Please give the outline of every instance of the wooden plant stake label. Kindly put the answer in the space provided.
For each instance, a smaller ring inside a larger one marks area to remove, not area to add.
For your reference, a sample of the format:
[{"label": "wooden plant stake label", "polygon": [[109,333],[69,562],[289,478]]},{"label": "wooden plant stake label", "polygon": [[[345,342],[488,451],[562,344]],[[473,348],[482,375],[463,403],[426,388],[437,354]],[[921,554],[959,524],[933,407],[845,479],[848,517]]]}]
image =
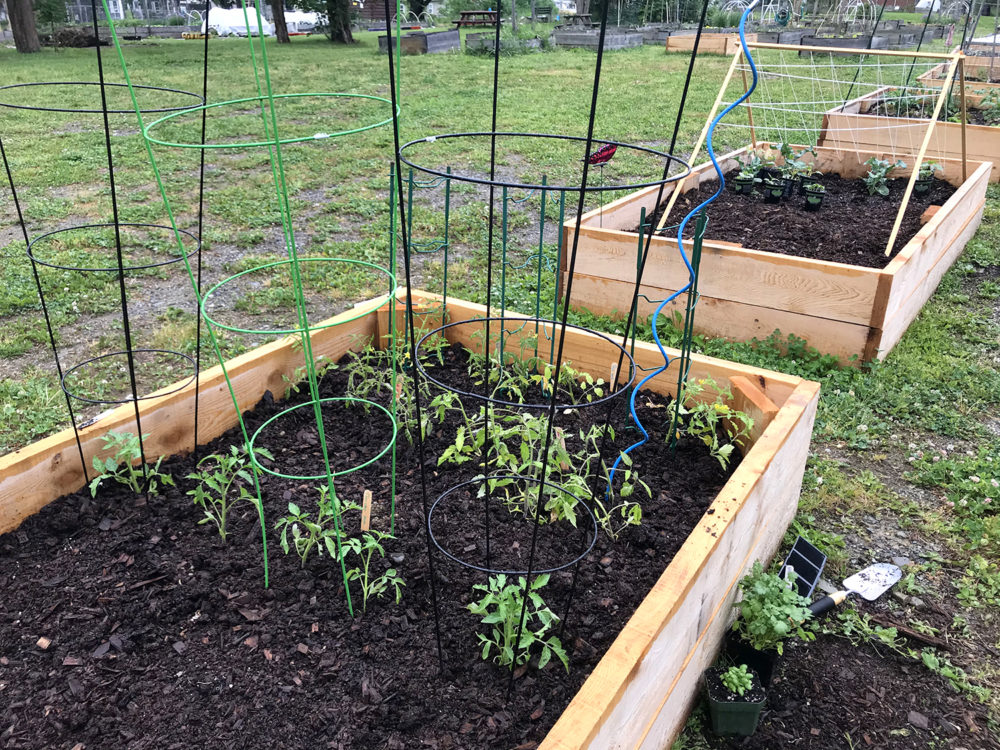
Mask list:
[{"label": "wooden plant stake label", "polygon": [[363,494],[363,501],[361,519],[361,531],[365,532],[369,531],[372,505],[372,490],[365,490]]}]

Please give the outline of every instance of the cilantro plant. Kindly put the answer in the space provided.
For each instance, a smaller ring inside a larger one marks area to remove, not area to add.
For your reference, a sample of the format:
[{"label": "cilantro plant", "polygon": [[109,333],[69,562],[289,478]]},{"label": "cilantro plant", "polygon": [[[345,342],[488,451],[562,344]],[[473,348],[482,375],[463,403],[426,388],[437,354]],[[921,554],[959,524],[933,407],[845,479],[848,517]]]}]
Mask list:
[{"label": "cilantro plant", "polygon": [[751,690],[753,682],[753,675],[749,672],[746,664],[742,664],[738,666],[732,666],[720,675],[720,679],[723,685],[731,692],[741,697]]},{"label": "cilantro plant", "polygon": [[396,603],[401,602],[402,588],[405,584],[394,568],[389,568],[379,576],[373,574],[371,563],[377,553],[379,559],[385,558],[385,551],[381,543],[387,539],[394,539],[391,535],[378,531],[362,532],[361,538],[354,537],[344,540],[342,546],[342,555],[346,562],[347,555],[353,554],[360,559],[360,567],[347,568],[347,581],[359,581],[362,590],[363,600],[362,609],[366,611],[369,598],[382,598],[390,589],[394,590]]},{"label": "cilantro plant", "polygon": [[525,609],[525,617],[520,640],[517,642],[517,632],[524,601],[525,578],[521,577],[515,582],[508,583],[507,576],[501,574],[490,577],[487,585],[477,584],[472,589],[484,593],[480,600],[467,605],[467,609],[473,614],[481,617],[481,623],[490,627],[488,636],[480,633],[478,637],[483,647],[481,657],[485,660],[495,653],[493,660],[501,666],[510,666],[528,663],[534,649],[539,652],[538,668],[544,668],[554,655],[569,672],[568,657],[559,639],[554,635],[548,635],[559,619],[545,604],[540,591],[549,581],[549,574],[537,576],[528,590],[528,605]]},{"label": "cilantro plant", "polygon": [[[248,501],[256,506],[259,500],[247,487],[253,483],[253,478],[247,468],[247,459],[245,451],[235,446],[230,446],[230,453],[213,454],[205,457],[198,462],[196,471],[186,477],[199,483],[195,488],[186,493],[192,497],[193,503],[201,508],[204,515],[199,524],[213,523],[225,542],[227,535],[227,517],[231,509],[237,502]],[[259,456],[273,460],[273,455],[264,448],[256,447],[255,452]]]},{"label": "cilantro plant", "polygon": [[[171,475],[159,471],[163,456],[159,457],[154,465],[147,465],[144,472],[141,462],[142,454],[139,437],[132,433],[124,433],[110,432],[103,436],[104,448],[113,450],[112,456],[103,460],[95,456],[93,460],[93,468],[100,473],[91,480],[89,486],[92,496],[96,496],[97,490],[104,480],[108,479],[128,487],[137,494],[143,492],[144,486],[149,495],[157,495],[161,485],[176,486]],[[143,439],[149,438],[148,433]]]},{"label": "cilantro plant", "polygon": [[740,611],[740,615],[733,625],[733,629],[746,642],[755,649],[763,651],[776,649],[780,655],[783,651],[783,641],[792,636],[811,641],[816,636],[801,626],[811,615],[808,599],[800,595],[791,583],[781,578],[776,574],[765,572],[759,560],[755,562],[750,573],[741,579],[739,586],[743,596],[741,601],[734,604]]}]

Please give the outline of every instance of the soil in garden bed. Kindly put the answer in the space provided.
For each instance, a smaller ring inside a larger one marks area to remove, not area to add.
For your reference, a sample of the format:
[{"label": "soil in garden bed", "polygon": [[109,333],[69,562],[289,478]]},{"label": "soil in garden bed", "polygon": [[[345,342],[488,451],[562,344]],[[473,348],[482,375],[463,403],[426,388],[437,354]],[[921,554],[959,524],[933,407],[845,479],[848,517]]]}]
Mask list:
[{"label": "soil in garden bed", "polygon": [[[400,438],[397,540],[386,541],[386,559],[372,562],[377,574],[392,565],[406,581],[401,603],[374,599],[363,613],[355,585],[356,618],[347,615],[339,565],[314,553],[303,568],[295,555],[282,555],[273,527],[289,501],[314,509],[318,482],[264,477],[272,587],[263,589],[260,534],[256,510],[246,502],[233,509],[225,544],[188,498],[193,458],[165,459],[163,467],[179,484],[148,500],[107,482],[93,500],[85,490],[56,501],[0,540],[0,745],[6,748],[203,748],[532,748],[544,736],[715,497],[727,477],[701,444],[681,444],[673,457],[663,446],[667,400],[645,395],[637,400],[652,438],[635,456],[635,467],[652,488],[653,499],[644,502],[642,526],[629,529],[615,543],[602,532],[580,565],[575,597],[562,639],[571,660],[568,675],[555,660],[544,669],[518,669],[512,696],[507,700],[508,670],[480,659],[479,620],[464,609],[484,576],[435,556],[445,670],[439,673],[416,451]],[[336,464],[357,464],[386,442],[388,422],[377,414],[332,404],[324,410]],[[311,408],[303,408],[271,425],[266,444],[285,473],[310,474],[318,463]],[[450,413],[443,424],[434,424],[427,448],[428,502],[475,472],[474,466],[437,466],[437,456],[454,437],[459,418]],[[337,480],[340,497],[359,501],[364,487],[375,490],[374,528],[388,528],[389,460]],[[531,528],[504,510],[492,509],[491,546],[523,566]],[[447,545],[472,558],[482,552],[482,514],[468,513],[468,524],[442,523]],[[580,552],[578,533],[557,534],[547,523],[544,557],[563,560]],[[542,595],[553,610],[562,615],[570,590],[572,570],[555,573]],[[567,439],[603,416],[603,409],[581,409],[559,417]],[[343,396],[347,376],[344,367],[329,372],[322,383],[323,396]],[[612,414],[621,448],[635,440],[621,403]],[[266,397],[248,417],[251,431],[279,409]],[[210,444],[209,452],[225,451],[238,439],[235,430]],[[349,533],[358,535],[358,514],[344,514]],[[463,367],[459,355],[448,349],[448,362]]]},{"label": "soil in garden bed", "polygon": [[786,645],[756,733],[747,739],[721,739],[706,731],[705,736],[711,748],[771,750],[793,744],[815,750],[843,750],[847,748],[877,748],[881,750],[923,750],[934,746],[989,750],[1000,748],[1000,742],[988,726],[986,707],[962,696],[943,678],[932,673],[922,664],[892,653],[881,646],[865,644],[856,646],[844,638],[822,635],[813,643],[792,642]]},{"label": "soil in garden bed", "polygon": [[[766,204],[759,189],[751,197],[735,193],[727,182],[727,188],[708,209],[709,219],[705,239],[737,243],[749,249],[881,269],[889,262],[884,253],[907,182],[906,178],[889,180],[889,196],[870,196],[863,180],[842,178],[837,175],[824,175],[817,179],[827,188],[822,206],[818,211],[806,211],[804,197],[795,195],[777,204]],[[943,205],[957,188],[942,180],[935,180],[928,194],[911,196],[894,248],[894,255],[921,229],[920,216],[929,205]],[[717,190],[717,182],[712,181],[684,194],[670,214],[679,218],[712,195]],[[665,200],[647,221],[655,225],[666,206]],[[693,221],[685,236],[693,236]]]},{"label": "soil in garden bed", "polygon": [[[873,104],[868,113],[876,115],[930,120],[936,102],[918,99],[910,104],[896,100],[880,100]],[[966,112],[967,123],[973,125],[985,125],[994,126],[1000,122],[1000,114],[992,100],[985,100],[978,107],[968,106]],[[951,100],[947,100],[939,113],[938,121],[961,123],[960,101],[957,96]]]}]

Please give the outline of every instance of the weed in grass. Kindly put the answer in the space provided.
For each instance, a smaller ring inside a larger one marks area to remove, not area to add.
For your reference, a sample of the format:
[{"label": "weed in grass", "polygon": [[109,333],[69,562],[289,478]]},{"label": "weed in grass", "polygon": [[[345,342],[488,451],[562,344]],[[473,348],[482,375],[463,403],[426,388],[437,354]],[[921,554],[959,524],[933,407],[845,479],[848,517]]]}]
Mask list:
[{"label": "weed in grass", "polygon": [[994,560],[988,560],[979,554],[971,556],[964,572],[955,584],[958,600],[968,607],[977,607],[996,606],[1000,605],[1000,568]]},{"label": "weed in grass", "polygon": [[29,366],[21,380],[7,379],[0,380],[0,455],[12,451],[64,426],[69,420],[65,399],[54,373]]},{"label": "weed in grass", "polygon": [[990,547],[995,548],[1000,542],[1000,517],[997,510],[1000,505],[1000,473],[995,457],[1000,446],[994,442],[964,455],[942,450],[919,451],[910,457],[914,468],[906,477],[919,486],[942,488],[947,496],[947,505],[954,515],[956,531],[966,540],[968,548],[975,549]]}]

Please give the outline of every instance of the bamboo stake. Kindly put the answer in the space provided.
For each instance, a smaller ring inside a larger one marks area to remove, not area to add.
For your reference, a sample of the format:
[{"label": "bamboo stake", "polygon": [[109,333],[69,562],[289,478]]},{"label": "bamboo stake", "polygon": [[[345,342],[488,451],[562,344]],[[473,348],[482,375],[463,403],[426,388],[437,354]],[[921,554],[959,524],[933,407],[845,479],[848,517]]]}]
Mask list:
[{"label": "bamboo stake", "polygon": [[951,56],[952,64],[944,81],[933,112],[905,190],[884,255],[889,256],[898,235],[905,211],[907,207],[922,163],[934,132],[934,128],[955,76],[959,55]]},{"label": "bamboo stake", "polygon": [[[751,143],[755,151],[758,146],[751,106],[750,106],[749,97],[746,101]],[[741,69],[741,75],[745,93],[749,91],[749,89],[746,72],[746,68],[744,65]]]},{"label": "bamboo stake", "polygon": [[[709,115],[689,158],[689,165],[694,165],[698,154],[707,137],[709,128],[721,105],[726,91],[735,72],[738,63],[743,55],[742,45],[734,56]],[[655,231],[662,230],[672,209],[683,190],[684,185],[689,175],[687,175],[676,182],[673,190],[668,199],[667,205],[659,221]]]},{"label": "bamboo stake", "polygon": [[960,80],[961,133],[962,167],[962,175],[963,183],[967,178],[967,106],[966,89],[965,68],[964,64],[965,58],[963,53],[958,60],[958,69]]}]

